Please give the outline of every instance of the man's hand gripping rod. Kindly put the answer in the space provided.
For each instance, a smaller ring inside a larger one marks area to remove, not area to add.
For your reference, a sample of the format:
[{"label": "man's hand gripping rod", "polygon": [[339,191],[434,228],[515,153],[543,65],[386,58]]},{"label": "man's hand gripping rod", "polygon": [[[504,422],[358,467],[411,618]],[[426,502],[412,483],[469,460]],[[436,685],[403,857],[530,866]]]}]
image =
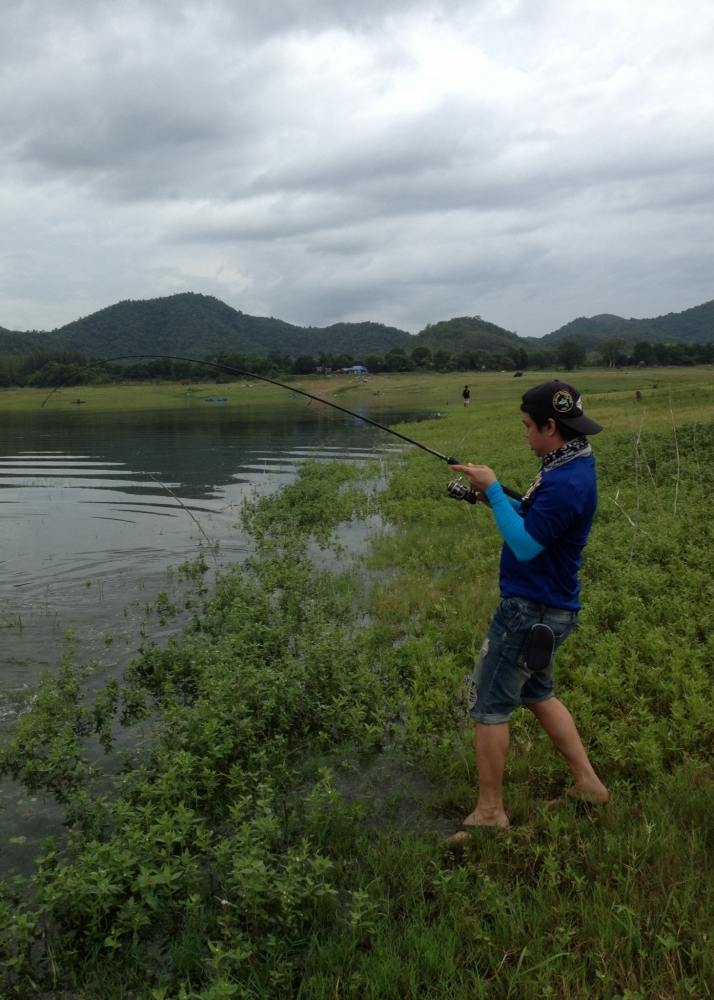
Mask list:
[{"label": "man's hand gripping rod", "polygon": [[[447,492],[450,497],[460,500],[464,500],[469,503],[475,504],[481,500],[488,505],[488,502],[482,494],[461,482],[460,477],[450,481],[447,485]],[[444,456],[430,449],[426,449],[436,456],[447,462],[450,466],[463,464],[457,458]],[[523,500],[521,494],[507,487],[502,486],[503,492],[508,496],[519,501]]]},{"label": "man's hand gripping rod", "polygon": [[[454,499],[464,500],[472,504],[478,503],[482,495],[464,484],[457,478],[447,483],[447,494]],[[454,457],[449,457],[421,443],[398,434],[398,432],[390,431],[401,437],[425,451],[445,462],[450,466],[464,464]],[[512,498],[518,500],[522,500],[522,494],[502,485],[503,492]]]}]

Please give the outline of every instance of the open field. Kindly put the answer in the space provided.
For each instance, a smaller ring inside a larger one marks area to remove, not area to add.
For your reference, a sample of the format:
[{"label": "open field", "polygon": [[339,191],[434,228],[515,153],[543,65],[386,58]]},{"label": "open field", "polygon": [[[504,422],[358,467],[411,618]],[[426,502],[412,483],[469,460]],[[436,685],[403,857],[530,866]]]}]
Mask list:
[{"label": "open field", "polygon": [[[605,809],[570,802],[550,807],[567,785],[567,771],[527,712],[514,714],[506,786],[510,831],[479,830],[461,852],[445,841],[474,803],[471,733],[464,711],[465,683],[497,595],[498,536],[488,511],[446,498],[447,466],[408,446],[374,482],[361,483],[357,469],[336,463],[308,463],[298,482],[244,510],[257,553],[244,569],[227,572],[213,589],[201,557],[192,568],[201,602],[186,633],[164,649],[146,644],[120,685],[109,685],[88,702],[71,657],[43,687],[0,757],[0,769],[64,802],[71,833],[66,843],[48,845],[31,885],[7,886],[0,895],[0,993],[13,998],[146,998],[150,1000],[309,1000],[542,1000],[703,1000],[714,994],[714,702],[714,596],[711,497],[714,490],[714,374],[711,369],[584,371],[572,374],[590,413],[607,427],[593,442],[600,476],[600,504],[584,564],[582,622],[557,655],[556,683],[613,798]],[[299,380],[310,391],[322,388],[350,408],[378,390],[399,410],[432,409],[440,415],[409,426],[407,433],[440,451],[492,464],[507,485],[525,487],[536,469],[519,424],[518,397],[545,374],[456,376],[381,375],[362,385]],[[352,565],[341,553],[342,571],[318,570],[310,555],[343,521],[378,513],[385,527]],[[149,716],[155,723],[110,789],[87,756],[87,745],[111,746],[120,725],[131,734]],[[458,391],[467,379],[474,393],[470,410],[462,408]]]}]

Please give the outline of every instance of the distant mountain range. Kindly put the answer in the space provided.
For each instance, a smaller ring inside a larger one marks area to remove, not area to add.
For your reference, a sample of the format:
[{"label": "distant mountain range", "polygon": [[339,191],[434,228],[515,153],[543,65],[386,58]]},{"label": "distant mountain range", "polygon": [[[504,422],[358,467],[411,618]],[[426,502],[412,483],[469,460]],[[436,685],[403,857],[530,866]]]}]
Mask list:
[{"label": "distant mountain range", "polygon": [[630,319],[608,314],[578,318],[540,339],[528,338],[529,343],[550,347],[565,339],[575,339],[588,350],[595,349],[603,339],[616,337],[622,340],[629,346],[639,341],[660,342],[706,343],[714,342],[714,300],[678,313],[671,313],[651,319]]},{"label": "distant mountain range", "polygon": [[255,317],[238,311],[213,296],[187,292],[156,299],[122,301],[50,332],[13,332],[0,327],[0,354],[24,355],[42,352],[76,351],[96,357],[108,357],[126,354],[173,354],[206,357],[222,354],[263,357],[274,350],[294,357],[344,354],[360,359],[398,349],[409,351],[419,347],[456,354],[466,350],[506,351],[515,347],[551,349],[564,339],[573,339],[592,351],[606,338],[619,338],[628,346],[638,341],[665,341],[706,343],[714,341],[714,300],[679,313],[648,319],[628,319],[608,314],[578,318],[541,338],[524,338],[478,317],[460,317],[428,326],[416,335],[375,322],[341,323],[322,328],[296,326],[275,318]]}]

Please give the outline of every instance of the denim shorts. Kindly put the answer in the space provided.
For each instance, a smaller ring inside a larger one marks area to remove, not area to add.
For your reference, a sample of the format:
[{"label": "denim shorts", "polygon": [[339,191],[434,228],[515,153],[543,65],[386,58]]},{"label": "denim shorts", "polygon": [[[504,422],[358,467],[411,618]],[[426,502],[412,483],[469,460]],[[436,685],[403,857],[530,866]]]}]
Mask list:
[{"label": "denim shorts", "polygon": [[469,694],[470,717],[478,723],[495,724],[506,722],[514,708],[520,705],[533,705],[553,697],[553,657],[547,667],[536,671],[529,670],[526,664],[526,646],[531,626],[539,622],[549,625],[555,635],[555,650],[577,624],[578,612],[550,607],[525,598],[512,597],[503,599],[495,610],[475,668]]}]

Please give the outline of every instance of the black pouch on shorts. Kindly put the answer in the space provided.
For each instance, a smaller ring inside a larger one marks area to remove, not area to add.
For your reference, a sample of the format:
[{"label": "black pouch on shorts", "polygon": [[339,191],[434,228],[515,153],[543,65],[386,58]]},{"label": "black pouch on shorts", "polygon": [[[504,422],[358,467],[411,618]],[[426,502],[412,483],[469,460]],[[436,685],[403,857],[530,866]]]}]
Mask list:
[{"label": "black pouch on shorts", "polygon": [[526,665],[529,670],[534,672],[547,668],[553,656],[555,644],[555,636],[552,629],[544,623],[537,623],[532,626],[529,633],[526,649]]}]

